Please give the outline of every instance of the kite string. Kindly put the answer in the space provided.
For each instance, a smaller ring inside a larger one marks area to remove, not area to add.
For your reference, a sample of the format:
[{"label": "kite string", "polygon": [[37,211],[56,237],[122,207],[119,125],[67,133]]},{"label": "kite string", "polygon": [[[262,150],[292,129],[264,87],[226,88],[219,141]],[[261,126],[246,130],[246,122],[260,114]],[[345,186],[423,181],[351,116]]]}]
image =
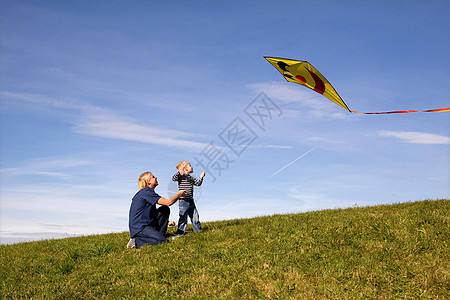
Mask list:
[{"label": "kite string", "polygon": [[265,93],[268,94],[269,91],[272,85],[276,75],[278,74],[275,72],[274,71],[274,75],[270,83],[270,84]]},{"label": "kite string", "polygon": [[317,98],[321,97],[319,96],[312,96],[312,97],[305,99],[300,100],[287,103],[280,105],[278,106],[282,107],[293,104],[302,102]]}]

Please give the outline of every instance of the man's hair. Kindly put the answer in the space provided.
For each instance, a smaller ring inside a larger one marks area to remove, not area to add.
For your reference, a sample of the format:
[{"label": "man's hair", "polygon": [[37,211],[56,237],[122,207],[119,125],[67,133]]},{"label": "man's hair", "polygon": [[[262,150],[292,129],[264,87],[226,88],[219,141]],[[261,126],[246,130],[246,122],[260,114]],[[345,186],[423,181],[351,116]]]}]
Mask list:
[{"label": "man's hair", "polygon": [[152,177],[152,173],[150,172],[145,172],[139,176],[138,182],[138,186],[139,190],[140,190],[147,187],[149,182]]},{"label": "man's hair", "polygon": [[178,163],[176,167],[177,170],[179,171],[183,169],[188,165],[191,164],[187,161],[183,161],[179,163]]}]

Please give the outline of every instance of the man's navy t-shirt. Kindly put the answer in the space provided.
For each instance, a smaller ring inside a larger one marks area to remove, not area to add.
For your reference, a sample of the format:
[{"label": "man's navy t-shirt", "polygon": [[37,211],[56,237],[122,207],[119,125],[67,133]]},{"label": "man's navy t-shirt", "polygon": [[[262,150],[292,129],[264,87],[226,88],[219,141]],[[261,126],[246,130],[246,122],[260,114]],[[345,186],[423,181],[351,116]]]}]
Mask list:
[{"label": "man's navy t-shirt", "polygon": [[152,211],[154,212],[156,209],[156,205],[157,201],[161,198],[152,188],[144,188],[137,192],[135,196],[133,197],[129,213],[129,225],[130,235],[132,238],[141,231],[144,227],[149,226],[152,222]]}]

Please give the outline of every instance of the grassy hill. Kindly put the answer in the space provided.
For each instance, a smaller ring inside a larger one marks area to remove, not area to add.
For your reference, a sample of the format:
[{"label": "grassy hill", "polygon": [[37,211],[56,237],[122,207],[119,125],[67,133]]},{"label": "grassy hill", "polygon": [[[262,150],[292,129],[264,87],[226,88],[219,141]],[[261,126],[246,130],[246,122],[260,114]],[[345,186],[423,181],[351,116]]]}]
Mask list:
[{"label": "grassy hill", "polygon": [[359,207],[303,213],[204,223],[204,233],[188,235],[159,246],[148,246],[137,249],[126,249],[128,232],[6,245],[0,246],[1,268],[1,298],[50,298],[171,299],[323,299],[390,299],[450,299],[450,279],[449,245],[450,241],[450,199],[368,207]]}]

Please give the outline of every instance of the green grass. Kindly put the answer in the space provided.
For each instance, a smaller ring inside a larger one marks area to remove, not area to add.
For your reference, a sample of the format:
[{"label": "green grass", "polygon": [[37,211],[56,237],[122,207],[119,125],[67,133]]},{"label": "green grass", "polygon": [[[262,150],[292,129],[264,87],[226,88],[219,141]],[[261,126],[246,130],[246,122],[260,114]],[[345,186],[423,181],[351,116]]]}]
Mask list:
[{"label": "green grass", "polygon": [[367,207],[360,207],[226,221],[203,223],[204,232],[200,234],[193,233],[158,246],[146,246],[139,249],[126,249],[128,232],[6,245],[0,246],[1,264],[1,299],[31,298],[36,299],[95,299],[99,298],[120,299],[312,299],[450,299],[449,257],[450,227],[450,199]]}]

